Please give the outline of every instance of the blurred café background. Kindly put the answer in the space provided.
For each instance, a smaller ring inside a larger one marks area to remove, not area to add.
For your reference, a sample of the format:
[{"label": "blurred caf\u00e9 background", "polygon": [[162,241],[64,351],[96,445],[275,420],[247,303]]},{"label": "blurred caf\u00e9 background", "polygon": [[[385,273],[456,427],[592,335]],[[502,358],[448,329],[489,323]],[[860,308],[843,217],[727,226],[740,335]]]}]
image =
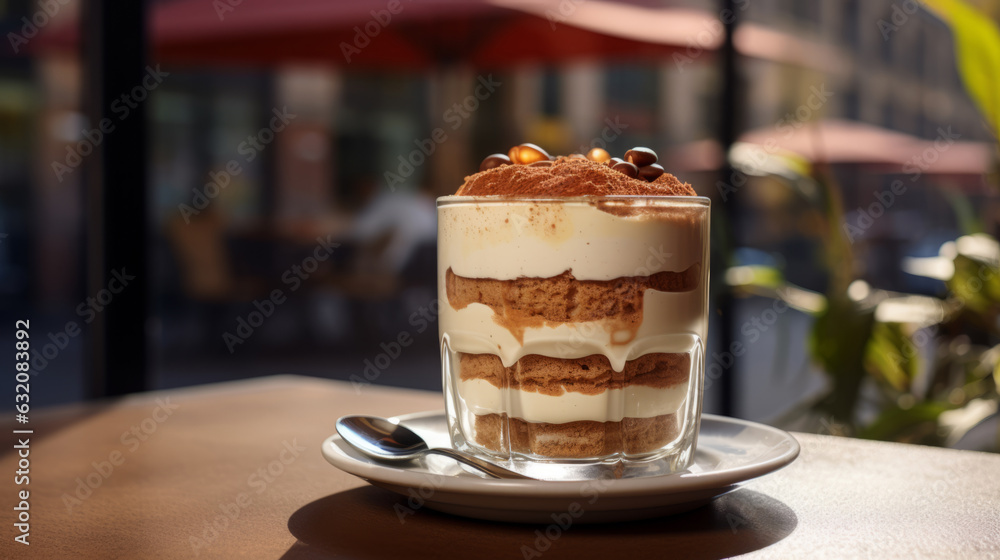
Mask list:
[{"label": "blurred caf\u00e9 background", "polygon": [[[798,430],[997,451],[1000,367],[997,126],[1000,121],[1000,1],[884,0],[424,0],[151,0],[113,5],[109,0],[2,0],[0,18],[5,43],[0,56],[0,291],[5,321],[0,338],[12,353],[15,319],[31,320],[33,405],[68,403],[126,393],[278,374],[299,374],[364,383],[440,390],[435,295],[435,196],[453,193],[484,156],[528,140],[562,155],[603,146],[616,155],[636,145],[655,148],[666,168],[713,201],[712,319],[705,409]],[[414,340],[404,348],[393,344],[404,331]]]}]

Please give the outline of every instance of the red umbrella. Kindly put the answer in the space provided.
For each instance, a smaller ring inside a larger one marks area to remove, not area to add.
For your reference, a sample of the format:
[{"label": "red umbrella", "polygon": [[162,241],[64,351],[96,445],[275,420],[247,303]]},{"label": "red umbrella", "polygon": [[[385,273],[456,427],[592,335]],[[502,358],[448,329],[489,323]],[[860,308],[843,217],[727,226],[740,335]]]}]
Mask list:
[{"label": "red umbrella", "polygon": [[930,140],[860,122],[834,119],[824,119],[814,123],[805,123],[797,128],[767,127],[746,132],[739,140],[765,146],[773,146],[772,150],[785,150],[796,153],[813,162],[868,164],[885,171],[904,174],[979,175],[989,173],[995,161],[995,147],[990,143],[963,140],[948,127],[939,128],[935,138]]},{"label": "red umbrella", "polygon": [[[606,59],[675,58],[679,63],[692,62],[718,49],[724,35],[719,13],[662,6],[662,0],[423,0],[359,0],[333,2],[326,0],[164,0],[151,7],[151,41],[157,61],[177,65],[271,65],[301,62],[397,69],[421,69],[457,60],[481,68],[495,68],[529,62],[548,62],[575,58]],[[747,56],[841,73],[849,71],[848,56],[834,48],[745,21],[736,31],[735,50]],[[43,30],[41,37],[28,46],[34,50],[75,48],[79,41],[79,25],[70,17]]]},{"label": "red umbrella", "polygon": [[[454,61],[484,68],[575,58],[616,58],[667,57],[676,53],[695,56],[716,49],[722,38],[721,26],[711,13],[664,7],[654,0],[630,0],[626,2],[554,0],[531,1],[517,0],[361,0],[334,3],[327,0],[244,0],[237,4],[235,0],[175,0],[156,3],[151,8],[151,42],[155,60],[174,65],[269,65],[306,62],[373,68],[424,68]],[[78,26],[71,22],[48,29],[38,48],[64,48],[78,43]]]},{"label": "red umbrella", "polygon": [[[795,153],[811,162],[866,165],[869,169],[888,173],[979,176],[991,172],[996,163],[996,149],[992,143],[961,140],[948,128],[940,128],[935,139],[928,140],[862,122],[833,119],[822,119],[814,122],[797,123],[793,126],[769,126],[748,131],[739,137],[740,142],[756,146],[755,153],[762,157],[766,154],[788,152]],[[716,170],[721,165],[723,156],[721,147],[715,140],[701,140],[675,148],[665,157],[671,169],[691,172]]]}]

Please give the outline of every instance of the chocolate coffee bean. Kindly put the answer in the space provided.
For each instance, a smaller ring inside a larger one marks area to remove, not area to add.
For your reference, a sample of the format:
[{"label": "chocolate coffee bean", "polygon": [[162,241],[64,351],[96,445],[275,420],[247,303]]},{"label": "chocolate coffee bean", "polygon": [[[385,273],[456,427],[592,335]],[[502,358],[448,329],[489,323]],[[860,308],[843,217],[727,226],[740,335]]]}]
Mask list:
[{"label": "chocolate coffee bean", "polygon": [[496,153],[488,156],[483,160],[479,168],[480,172],[504,165],[511,165],[511,160],[506,154]]},{"label": "chocolate coffee bean", "polygon": [[509,151],[508,155],[513,163],[526,165],[538,161],[547,160],[551,159],[548,153],[540,147],[534,144],[529,143],[525,143],[514,147]]},{"label": "chocolate coffee bean", "polygon": [[620,158],[616,157],[610,157],[606,162],[606,164],[610,167],[612,167],[618,163],[621,163],[625,161]]},{"label": "chocolate coffee bean", "polygon": [[575,153],[568,156],[566,156],[570,159],[588,159],[585,155],[577,153]]},{"label": "chocolate coffee bean", "polygon": [[610,155],[606,150],[601,148],[595,147],[590,150],[586,155],[587,159],[600,163],[603,163],[611,159]]},{"label": "chocolate coffee bean", "polygon": [[651,149],[643,147],[636,147],[626,152],[625,156],[625,160],[635,165],[639,168],[657,163],[657,154]]},{"label": "chocolate coffee bean", "polygon": [[551,167],[554,163],[550,160],[538,160],[527,165],[530,167]]},{"label": "chocolate coffee bean", "polygon": [[664,169],[658,164],[651,164],[639,168],[638,173],[639,177],[647,181],[652,182],[664,173]]},{"label": "chocolate coffee bean", "polygon": [[612,166],[613,170],[620,172],[631,178],[636,178],[639,171],[637,166],[630,162],[622,161]]}]

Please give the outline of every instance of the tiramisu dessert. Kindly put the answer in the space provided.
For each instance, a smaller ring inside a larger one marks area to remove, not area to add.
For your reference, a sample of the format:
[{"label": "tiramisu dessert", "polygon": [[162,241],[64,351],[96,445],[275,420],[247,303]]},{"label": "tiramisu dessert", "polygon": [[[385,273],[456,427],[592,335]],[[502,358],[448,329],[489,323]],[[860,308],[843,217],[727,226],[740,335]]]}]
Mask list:
[{"label": "tiramisu dessert", "polygon": [[708,201],[657,165],[654,151],[636,147],[619,159],[598,148],[589,153],[553,158],[536,145],[524,144],[485,158],[479,172],[468,177],[456,194],[438,200],[440,324],[444,364],[444,382],[452,439],[457,446],[511,460],[587,462],[670,456],[678,469],[686,467],[691,457],[701,406],[702,358],[707,327]]}]

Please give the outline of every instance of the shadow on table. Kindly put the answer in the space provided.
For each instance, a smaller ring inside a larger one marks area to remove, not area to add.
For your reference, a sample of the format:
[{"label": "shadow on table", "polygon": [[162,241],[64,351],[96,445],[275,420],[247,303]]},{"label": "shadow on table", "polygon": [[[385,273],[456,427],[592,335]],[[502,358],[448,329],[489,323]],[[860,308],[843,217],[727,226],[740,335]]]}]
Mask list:
[{"label": "shadow on table", "polygon": [[[681,558],[723,558],[759,550],[786,538],[797,527],[797,516],[784,503],[752,490],[742,489],[722,497],[708,505],[687,513],[650,520],[598,525],[574,525],[563,531],[540,525],[513,524],[473,520],[440,513],[424,508],[400,520],[393,506],[407,507],[404,498],[377,488],[366,486],[325,497],[302,507],[291,516],[287,527],[299,541],[282,556],[282,560],[310,560],[332,558],[505,558],[583,558],[611,554],[629,557],[642,554],[655,559],[664,555]],[[547,528],[555,539],[544,537]]]}]

